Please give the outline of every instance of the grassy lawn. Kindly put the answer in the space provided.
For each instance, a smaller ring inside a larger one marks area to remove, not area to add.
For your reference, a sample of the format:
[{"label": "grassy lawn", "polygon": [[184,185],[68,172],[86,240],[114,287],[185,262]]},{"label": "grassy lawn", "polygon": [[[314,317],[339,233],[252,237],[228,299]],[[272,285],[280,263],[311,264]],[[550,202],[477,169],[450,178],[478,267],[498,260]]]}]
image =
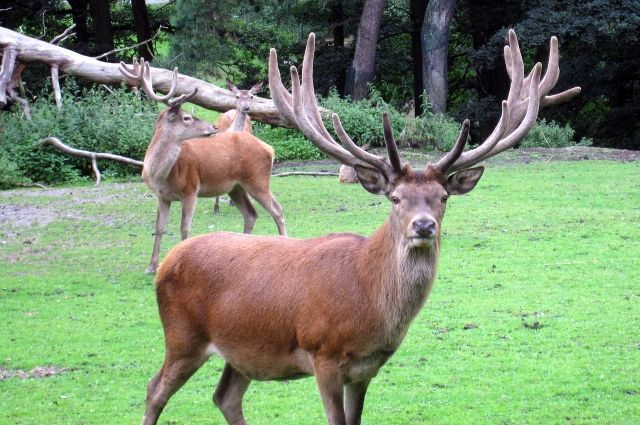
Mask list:
[{"label": "grassy lawn", "polygon": [[[445,219],[439,277],[426,307],[414,322],[403,345],[370,385],[362,424],[640,424],[640,164],[587,161],[534,163],[527,165],[490,166],[476,189],[468,195],[451,199]],[[89,186],[0,192],[0,424],[138,424],[143,412],[146,384],[163,362],[163,339],[156,308],[152,278],[142,274],[150,257],[156,200],[141,183],[107,183],[99,188]],[[273,190],[284,209],[290,236],[307,237],[346,230],[369,235],[383,222],[390,208],[385,198],[371,196],[358,185],[340,186],[335,178],[287,177],[273,180]],[[317,424],[326,423],[313,379],[288,382],[252,383],[244,401],[249,424]],[[210,401],[223,363],[214,357],[170,400],[160,424],[224,424],[223,418]],[[219,216],[211,216],[212,200],[200,200],[192,228],[192,235],[218,230],[242,231],[240,213],[223,203]],[[162,254],[179,240],[179,205],[174,203]],[[63,368],[54,377],[22,379],[14,374],[40,366]],[[277,234],[274,222],[261,208],[256,234]]]}]

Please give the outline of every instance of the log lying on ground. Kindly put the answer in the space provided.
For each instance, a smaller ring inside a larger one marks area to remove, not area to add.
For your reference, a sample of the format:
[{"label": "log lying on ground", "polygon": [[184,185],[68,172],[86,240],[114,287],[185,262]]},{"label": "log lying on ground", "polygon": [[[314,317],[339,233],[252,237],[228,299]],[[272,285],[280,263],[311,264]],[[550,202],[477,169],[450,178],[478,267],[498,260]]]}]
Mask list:
[{"label": "log lying on ground", "polygon": [[[52,74],[56,79],[58,72],[74,76],[97,83],[116,85],[128,83],[120,72],[116,63],[103,62],[77,53],[59,46],[29,37],[10,30],[6,28],[0,27],[0,51],[3,57],[2,67],[0,71],[0,107],[4,106],[13,93],[6,93],[10,82],[20,64],[39,63],[44,63],[48,65],[54,70]],[[176,95],[188,93],[197,88],[198,92],[190,101],[205,108],[222,112],[235,108],[235,97],[230,91],[218,87],[205,81],[180,74]],[[272,101],[268,99],[255,97],[251,112],[252,119],[274,125],[281,126],[290,126],[285,118],[278,113]],[[166,93],[171,86],[173,71],[157,68],[152,68],[153,82],[153,88],[159,92]]]}]

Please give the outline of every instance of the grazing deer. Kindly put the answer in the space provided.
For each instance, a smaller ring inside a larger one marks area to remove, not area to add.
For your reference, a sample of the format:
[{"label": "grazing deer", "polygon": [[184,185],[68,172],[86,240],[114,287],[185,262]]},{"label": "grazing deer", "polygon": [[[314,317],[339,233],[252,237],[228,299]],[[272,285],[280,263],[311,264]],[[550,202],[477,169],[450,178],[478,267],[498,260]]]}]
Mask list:
[{"label": "grazing deer", "polygon": [[181,105],[196,94],[195,90],[190,94],[172,98],[177,88],[178,74],[175,69],[170,91],[164,96],[159,96],[153,90],[149,64],[141,60],[130,69],[121,61],[120,70],[132,84],[139,84],[150,98],[168,105],[158,116],[151,142],[145,155],[142,175],[145,182],[158,197],[158,209],[156,222],[155,239],[151,260],[146,272],[151,274],[156,272],[161,241],[172,201],[182,201],[181,236],[183,240],[187,238],[198,197],[210,197],[228,193],[243,216],[245,233],[252,233],[257,214],[250,200],[249,195],[259,202],[273,217],[280,235],[287,235],[282,210],[270,191],[270,178],[274,154],[273,148],[247,132],[218,133],[213,137],[205,137],[217,132],[215,127],[188,114],[181,110]]},{"label": "grazing deer", "polygon": [[463,153],[470,125],[466,119],[454,148],[439,161],[417,170],[401,163],[387,115],[383,113],[383,127],[389,158],[374,155],[358,148],[344,131],[337,115],[333,115],[333,125],[344,147],[337,143],[323,125],[314,93],[313,76],[314,35],[310,34],[302,67],[302,87],[295,67],[291,67],[292,95],[281,84],[276,52],[270,50],[269,85],[277,110],[328,155],[355,168],[362,186],[371,193],[387,196],[392,207],[387,221],[369,238],[343,232],[305,240],[224,233],[204,235],[182,242],[169,253],[159,269],[156,281],[157,300],[165,335],[166,353],[163,366],[149,384],[143,425],[155,424],[167,401],[212,354],[219,354],[226,363],[213,399],[230,425],[245,425],[241,400],[251,380],[279,380],[314,375],[330,425],[359,425],[368,383],[400,346],[409,325],[427,299],[435,278],[440,244],[441,224],[448,196],[465,194],[474,188],[484,168],[471,166],[508,148],[521,140],[536,121],[539,105],[563,102],[579,92],[579,87],[554,96],[546,96],[559,76],[557,40],[552,37],[549,67],[541,82],[541,64],[537,64],[527,78],[523,78],[523,64],[514,31],[510,31],[505,56],[511,83],[507,101],[502,102],[502,115],[496,129],[479,147]]},{"label": "grazing deer", "polygon": [[[261,82],[255,84],[248,90],[239,90],[231,80],[227,79],[227,87],[234,95],[236,99],[236,109],[230,110],[220,116],[215,125],[218,131],[245,131],[252,134],[252,126],[249,114],[252,98],[262,89],[263,83]],[[214,214],[219,213],[219,196],[216,196],[213,209]]]}]

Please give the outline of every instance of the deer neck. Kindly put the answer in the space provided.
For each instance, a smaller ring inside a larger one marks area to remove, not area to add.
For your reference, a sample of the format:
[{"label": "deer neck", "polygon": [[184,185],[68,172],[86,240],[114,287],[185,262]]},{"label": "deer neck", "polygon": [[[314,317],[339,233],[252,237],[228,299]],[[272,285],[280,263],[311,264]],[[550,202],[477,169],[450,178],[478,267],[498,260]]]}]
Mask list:
[{"label": "deer neck", "polygon": [[152,140],[145,154],[143,169],[146,174],[151,181],[162,182],[166,181],[181,152],[181,141],[178,136],[172,133],[170,128],[168,128],[160,121],[156,126]]},{"label": "deer neck", "polygon": [[412,248],[404,236],[399,224],[392,215],[383,226],[367,240],[361,253],[360,262],[361,276],[369,281],[371,294],[375,299],[383,324],[384,339],[389,345],[397,347],[402,340],[410,324],[426,301],[435,279],[439,252],[439,235],[431,248],[419,249]]},{"label": "deer neck", "polygon": [[236,109],[235,119],[234,120],[229,130],[232,131],[243,131],[245,128],[245,123],[248,116],[246,113],[241,111],[240,109]]}]

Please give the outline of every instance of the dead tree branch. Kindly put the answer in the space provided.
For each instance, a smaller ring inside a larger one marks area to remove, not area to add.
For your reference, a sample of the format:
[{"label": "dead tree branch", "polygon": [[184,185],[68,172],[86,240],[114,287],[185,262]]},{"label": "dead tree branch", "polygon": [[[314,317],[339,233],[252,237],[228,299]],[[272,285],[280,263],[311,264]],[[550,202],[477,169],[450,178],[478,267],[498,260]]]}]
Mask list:
[{"label": "dead tree branch", "polygon": [[122,156],[108,153],[100,153],[77,149],[68,146],[63,143],[56,137],[47,137],[37,142],[34,146],[40,146],[49,144],[64,153],[69,155],[90,158],[92,162],[92,167],[96,177],[96,185],[99,185],[101,181],[101,174],[97,164],[97,159],[106,159],[125,163],[130,165],[142,167],[144,162]]}]

